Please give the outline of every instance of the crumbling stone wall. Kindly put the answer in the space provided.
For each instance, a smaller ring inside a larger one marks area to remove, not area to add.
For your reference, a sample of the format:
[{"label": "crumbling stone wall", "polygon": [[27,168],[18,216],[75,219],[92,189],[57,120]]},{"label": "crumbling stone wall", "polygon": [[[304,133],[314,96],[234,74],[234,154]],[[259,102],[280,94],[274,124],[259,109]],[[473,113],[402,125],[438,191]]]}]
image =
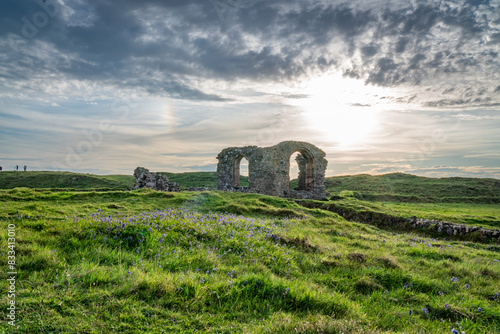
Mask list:
[{"label": "crumbling stone wall", "polygon": [[[327,164],[326,153],[310,143],[294,141],[285,141],[274,146],[262,148],[256,146],[232,147],[222,150],[217,157],[218,161],[217,169],[219,190],[252,192],[283,197],[321,199],[326,197],[325,186],[325,173]],[[299,168],[299,189],[290,190],[290,156],[296,152],[300,153],[296,158]],[[249,175],[249,187],[240,187],[239,180],[240,173],[239,168],[242,158],[248,159]]]},{"label": "crumbling stone wall", "polygon": [[133,189],[149,188],[160,191],[179,191],[179,184],[174,182],[170,182],[166,176],[159,173],[151,173],[148,169],[141,167],[137,167],[134,172],[134,176],[136,179]]}]

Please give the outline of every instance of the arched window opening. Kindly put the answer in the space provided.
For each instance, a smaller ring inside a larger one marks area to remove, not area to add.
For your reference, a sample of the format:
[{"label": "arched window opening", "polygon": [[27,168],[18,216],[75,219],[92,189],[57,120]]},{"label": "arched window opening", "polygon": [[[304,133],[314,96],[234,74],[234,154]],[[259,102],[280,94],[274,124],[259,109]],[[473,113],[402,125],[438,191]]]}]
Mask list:
[{"label": "arched window opening", "polygon": [[248,187],[249,183],[248,181],[249,173],[249,165],[248,161],[246,157],[242,155],[239,156],[234,159],[233,170],[233,178],[232,182],[234,187]]},{"label": "arched window opening", "polygon": [[299,166],[297,161],[297,157],[301,154],[298,152],[294,152],[290,157],[289,162],[290,170],[289,168],[290,189],[293,190],[299,190]]},{"label": "arched window opening", "polygon": [[240,186],[243,187],[248,187],[249,183],[248,181],[249,175],[249,163],[248,161],[244,156],[240,163],[240,178],[239,176]]},{"label": "arched window opening", "polygon": [[294,152],[290,157],[290,163],[289,176],[297,175],[297,178],[292,179],[290,183],[290,189],[302,191],[312,191],[313,181],[314,164],[312,157],[310,153],[306,151],[300,151],[298,152]]}]

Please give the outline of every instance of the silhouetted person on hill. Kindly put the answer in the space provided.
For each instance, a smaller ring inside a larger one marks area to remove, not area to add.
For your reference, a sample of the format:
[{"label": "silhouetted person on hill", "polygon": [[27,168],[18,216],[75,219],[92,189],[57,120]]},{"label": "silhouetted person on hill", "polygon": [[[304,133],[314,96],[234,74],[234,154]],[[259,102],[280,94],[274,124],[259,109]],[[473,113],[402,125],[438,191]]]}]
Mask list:
[{"label": "silhouetted person on hill", "polygon": [[2,167],[0,165],[0,171],[2,171]]},{"label": "silhouetted person on hill", "polygon": [[24,166],[24,171],[26,171],[27,170],[27,166],[25,164]]},{"label": "silhouetted person on hill", "polygon": [[16,171],[18,171],[18,165],[16,165]]}]

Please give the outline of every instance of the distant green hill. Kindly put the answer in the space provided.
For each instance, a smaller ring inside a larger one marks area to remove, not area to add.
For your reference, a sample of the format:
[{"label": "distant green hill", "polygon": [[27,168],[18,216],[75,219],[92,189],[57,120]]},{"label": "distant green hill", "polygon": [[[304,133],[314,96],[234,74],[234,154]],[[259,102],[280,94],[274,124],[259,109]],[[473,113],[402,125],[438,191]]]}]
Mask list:
[{"label": "distant green hill", "polygon": [[451,202],[500,203],[500,180],[495,179],[451,177],[449,178],[430,178],[401,173],[386,174],[374,176],[365,174],[348,176],[342,176],[326,178],[325,186],[329,195],[333,197],[347,195],[360,199],[374,201],[420,202]]},{"label": "distant green hill", "polygon": [[[70,190],[127,190],[133,187],[135,179],[132,175],[102,175],[84,174],[68,172],[34,171],[5,171],[0,173],[0,189],[10,189],[19,187]],[[181,189],[187,189],[191,187],[203,187],[217,189],[217,172],[194,172],[178,173],[160,172],[166,175],[171,182],[179,182]],[[248,177],[241,176],[240,180],[241,186],[248,186]]]},{"label": "distant green hill", "polygon": [[130,189],[133,185],[135,180],[132,175],[101,175],[83,174],[68,172],[34,171],[5,171],[0,173],[0,189],[10,189],[18,187],[36,188],[57,189],[88,190],[125,190]]}]

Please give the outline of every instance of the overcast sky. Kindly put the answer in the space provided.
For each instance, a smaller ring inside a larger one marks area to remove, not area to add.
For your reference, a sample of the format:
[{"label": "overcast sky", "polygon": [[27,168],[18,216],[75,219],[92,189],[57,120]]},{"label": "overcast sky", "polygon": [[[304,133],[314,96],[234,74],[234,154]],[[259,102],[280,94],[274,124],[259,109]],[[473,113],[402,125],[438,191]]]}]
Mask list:
[{"label": "overcast sky", "polygon": [[216,171],[216,154],[226,147],[251,145],[270,146],[285,140],[308,141],[327,152],[328,176],[345,174],[403,172],[433,177],[462,176],[500,178],[500,0],[391,1],[365,0],[336,1],[306,0],[142,0],[2,0],[0,5],[0,165],[7,171],[26,164],[29,170],[65,170],[103,174],[131,174],[137,165],[157,171]]}]

